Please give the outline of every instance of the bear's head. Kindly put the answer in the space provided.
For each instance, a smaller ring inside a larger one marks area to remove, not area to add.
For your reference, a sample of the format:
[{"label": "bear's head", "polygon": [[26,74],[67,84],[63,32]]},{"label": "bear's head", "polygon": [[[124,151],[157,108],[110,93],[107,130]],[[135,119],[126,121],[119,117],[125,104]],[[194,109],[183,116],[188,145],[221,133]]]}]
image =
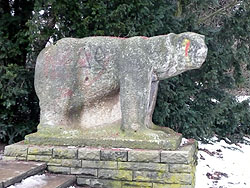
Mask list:
[{"label": "bear's head", "polygon": [[165,50],[164,51],[163,59],[161,59],[160,67],[156,65],[156,73],[159,79],[161,80],[178,75],[179,74],[188,70],[200,68],[204,62],[206,58],[208,49],[205,43],[205,37],[202,35],[190,32],[185,32],[187,33],[175,34],[171,33],[171,34],[166,35],[166,37],[160,48]]}]

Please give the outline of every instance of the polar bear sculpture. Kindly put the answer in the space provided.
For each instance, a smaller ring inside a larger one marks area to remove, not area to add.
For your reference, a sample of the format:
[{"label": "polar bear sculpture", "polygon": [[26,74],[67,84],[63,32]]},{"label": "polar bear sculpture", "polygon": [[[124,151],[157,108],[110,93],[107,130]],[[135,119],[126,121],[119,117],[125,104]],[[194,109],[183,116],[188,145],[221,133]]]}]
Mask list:
[{"label": "polar bear sculpture", "polygon": [[155,104],[159,80],[165,79],[179,74],[187,70],[200,68],[205,60],[207,53],[207,48],[204,41],[204,36],[194,33],[188,32],[176,35],[172,33],[167,35],[157,36],[148,38],[144,37],[121,38],[113,37],[89,37],[81,39],[67,38],[61,39],[55,44],[44,49],[39,55],[37,59],[35,74],[35,89],[40,101],[41,112],[40,121],[40,126],[59,126],[78,127],[82,129],[96,128],[115,123],[119,124],[124,131],[129,130],[137,131],[146,128],[151,128],[152,124],[152,115]]}]

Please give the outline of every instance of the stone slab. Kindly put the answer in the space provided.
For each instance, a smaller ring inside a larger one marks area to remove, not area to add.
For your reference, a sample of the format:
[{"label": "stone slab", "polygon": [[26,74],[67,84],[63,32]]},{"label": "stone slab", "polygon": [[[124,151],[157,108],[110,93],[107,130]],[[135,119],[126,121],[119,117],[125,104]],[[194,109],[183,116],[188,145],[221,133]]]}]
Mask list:
[{"label": "stone slab", "polygon": [[165,172],[163,173],[159,172],[143,171],[134,171],[133,176],[133,180],[136,181],[141,181],[152,182],[170,184],[178,184],[191,185],[192,183],[192,176],[191,174],[183,173],[169,173]]},{"label": "stone slab", "polygon": [[123,181],[122,184],[122,188],[152,188],[152,183],[144,182],[133,182]]},{"label": "stone slab", "polygon": [[21,157],[26,157],[27,155],[28,150],[28,146],[23,144],[20,141],[20,144],[11,145],[5,146],[4,152],[4,156]]},{"label": "stone slab", "polygon": [[161,151],[161,162],[165,163],[176,164],[189,164],[193,162],[194,162],[196,153],[195,153],[197,149],[197,142],[196,142],[180,147],[178,150],[174,151]]},{"label": "stone slab", "polygon": [[[166,150],[174,150],[178,148],[181,142],[182,135],[177,133],[160,131],[159,130],[145,129],[139,132],[124,132],[116,125],[111,125],[104,128],[105,129],[81,130],[76,130],[64,128],[63,130],[58,128],[51,129],[51,127],[47,129],[43,127],[43,128],[38,130],[38,132],[25,136],[25,144],[43,145],[66,146],[79,146],[83,147],[87,146],[92,147],[115,148],[120,148],[143,149],[150,149],[155,150],[159,149]],[[53,155],[55,155],[55,150],[53,150]],[[74,134],[71,132],[74,131]]]},{"label": "stone slab", "polygon": [[83,160],[82,163],[82,167],[85,168],[95,168],[100,169],[98,168],[113,169],[117,169],[117,162],[113,161],[91,161]]},{"label": "stone slab", "polygon": [[32,146],[28,148],[28,154],[31,155],[52,155],[52,153],[53,147],[39,146]]},{"label": "stone slab", "polygon": [[0,185],[2,184],[3,187],[7,187],[15,183],[19,182],[23,179],[36,174],[45,170],[47,166],[46,165],[45,163],[37,163],[29,162],[11,161],[0,161]]},{"label": "stone slab", "polygon": [[[52,174],[46,174],[39,177],[36,177],[40,179],[40,184],[36,184],[35,187],[36,188],[67,188],[75,183],[76,179],[76,177],[74,176],[56,175]],[[16,187],[20,187],[21,185],[20,183],[16,183],[15,186]],[[27,188],[25,187],[24,187],[22,188]],[[1,186],[0,188],[2,188]]]},{"label": "stone slab", "polygon": [[78,159],[91,160],[100,160],[100,149],[96,148],[90,148],[86,147],[84,148],[79,148],[78,151]]},{"label": "stone slab", "polygon": [[194,186],[192,185],[188,185],[174,184],[167,184],[153,183],[153,188],[194,188]]},{"label": "stone slab", "polygon": [[156,163],[148,162],[118,162],[118,169],[125,170],[142,171],[142,170],[149,171],[163,171],[161,172],[169,171],[169,165],[167,164]]},{"label": "stone slab", "polygon": [[128,151],[119,149],[102,149],[101,152],[101,160],[106,161],[128,161]]},{"label": "stone slab", "polygon": [[160,151],[158,150],[140,150],[134,149],[136,150],[132,150],[128,151],[128,161],[145,162],[156,162],[154,163],[160,162]]},{"label": "stone slab", "polygon": [[71,174],[77,175],[80,176],[84,176],[84,177],[88,176],[97,177],[97,169],[80,168],[71,168]]},{"label": "stone slab", "polygon": [[35,187],[38,188],[68,188],[68,187],[73,185],[75,183],[76,179],[76,177],[74,176],[59,175],[55,175],[47,174],[44,180],[46,181],[46,184],[45,184],[41,186]]},{"label": "stone slab", "polygon": [[71,168],[69,167],[55,166],[48,166],[48,171],[54,173],[66,174],[70,174],[71,170]]},{"label": "stone slab", "polygon": [[53,158],[59,158],[68,159],[72,159],[77,158],[77,149],[75,148],[59,147],[55,148],[53,150]]},{"label": "stone slab", "polygon": [[43,155],[28,155],[27,158],[28,161],[34,161],[49,162],[50,161],[52,157],[51,156]]},{"label": "stone slab", "polygon": [[122,185],[121,181],[112,180],[96,179],[80,177],[78,178],[77,179],[77,184],[80,185],[84,186],[85,187],[94,187],[92,188],[96,187],[109,188],[113,187],[111,188],[121,188],[122,186]]},{"label": "stone slab", "polygon": [[132,181],[132,171],[124,170],[116,170],[102,169],[98,169],[98,178],[102,179],[106,179],[121,180],[127,180]]}]

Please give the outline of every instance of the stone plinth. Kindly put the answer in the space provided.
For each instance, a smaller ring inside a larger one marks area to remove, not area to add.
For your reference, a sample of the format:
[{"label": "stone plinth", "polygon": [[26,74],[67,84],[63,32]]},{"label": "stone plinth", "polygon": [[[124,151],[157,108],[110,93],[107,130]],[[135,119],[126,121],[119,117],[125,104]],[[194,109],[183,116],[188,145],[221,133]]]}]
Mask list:
[{"label": "stone plinth", "polygon": [[144,129],[137,132],[132,131],[128,132],[124,132],[116,125],[109,126],[105,126],[103,129],[97,128],[82,130],[76,129],[74,130],[65,128],[61,129],[57,127],[53,128],[49,127],[48,129],[43,128],[40,130],[38,126],[38,132],[25,136],[25,143],[28,144],[49,145],[80,146],[100,147],[113,148],[123,148],[146,149],[152,149],[175,150],[179,146],[182,138],[182,135],[175,132],[168,128],[163,128],[160,130]]},{"label": "stone plinth", "polygon": [[123,187],[148,187],[155,188],[162,187],[166,188],[170,187],[181,188],[193,188],[195,181],[195,172],[197,148],[197,144],[195,141],[191,140],[187,145],[178,147],[177,149],[172,151],[168,150],[151,150],[139,149],[117,148],[99,148],[87,147],[65,146],[42,146],[25,144],[22,142],[5,147],[5,153],[4,160],[21,160],[47,162],[49,172],[73,175],[77,176],[77,184],[82,186],[118,188]]}]

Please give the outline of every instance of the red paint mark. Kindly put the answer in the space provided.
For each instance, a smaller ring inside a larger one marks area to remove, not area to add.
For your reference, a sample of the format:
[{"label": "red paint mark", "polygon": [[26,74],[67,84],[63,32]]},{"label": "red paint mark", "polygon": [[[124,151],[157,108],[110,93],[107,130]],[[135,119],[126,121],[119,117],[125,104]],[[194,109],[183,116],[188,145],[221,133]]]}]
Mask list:
[{"label": "red paint mark", "polygon": [[48,76],[49,72],[49,67],[52,60],[52,57],[50,55],[46,55],[45,58],[45,60],[44,73],[47,78],[49,75]]},{"label": "red paint mark", "polygon": [[82,67],[86,67],[86,60],[84,59],[79,59],[78,64]]},{"label": "red paint mark", "polygon": [[[107,65],[109,64],[110,56],[109,56],[105,58],[104,62],[103,66],[104,64],[104,69],[101,70],[97,75],[98,76],[96,76],[89,82],[88,83],[89,79],[88,77],[87,81],[85,78],[85,81],[88,82],[84,84],[88,87],[90,86],[95,82],[100,79],[100,78],[104,73],[106,70]],[[86,75],[87,77],[88,73],[88,71]]]},{"label": "red paint mark", "polygon": [[64,98],[69,97],[71,97],[73,95],[73,91],[69,89],[65,89],[65,91],[64,89],[61,96]]},{"label": "red paint mark", "polygon": [[188,56],[188,52],[190,45],[190,41],[187,41],[185,49],[185,56]]},{"label": "red paint mark", "polygon": [[147,39],[149,38],[145,36],[141,36],[141,38],[146,39]]},{"label": "red paint mark", "polygon": [[89,52],[85,52],[85,55],[86,57],[88,63],[89,61],[92,57],[91,56],[91,52],[87,51]]}]

